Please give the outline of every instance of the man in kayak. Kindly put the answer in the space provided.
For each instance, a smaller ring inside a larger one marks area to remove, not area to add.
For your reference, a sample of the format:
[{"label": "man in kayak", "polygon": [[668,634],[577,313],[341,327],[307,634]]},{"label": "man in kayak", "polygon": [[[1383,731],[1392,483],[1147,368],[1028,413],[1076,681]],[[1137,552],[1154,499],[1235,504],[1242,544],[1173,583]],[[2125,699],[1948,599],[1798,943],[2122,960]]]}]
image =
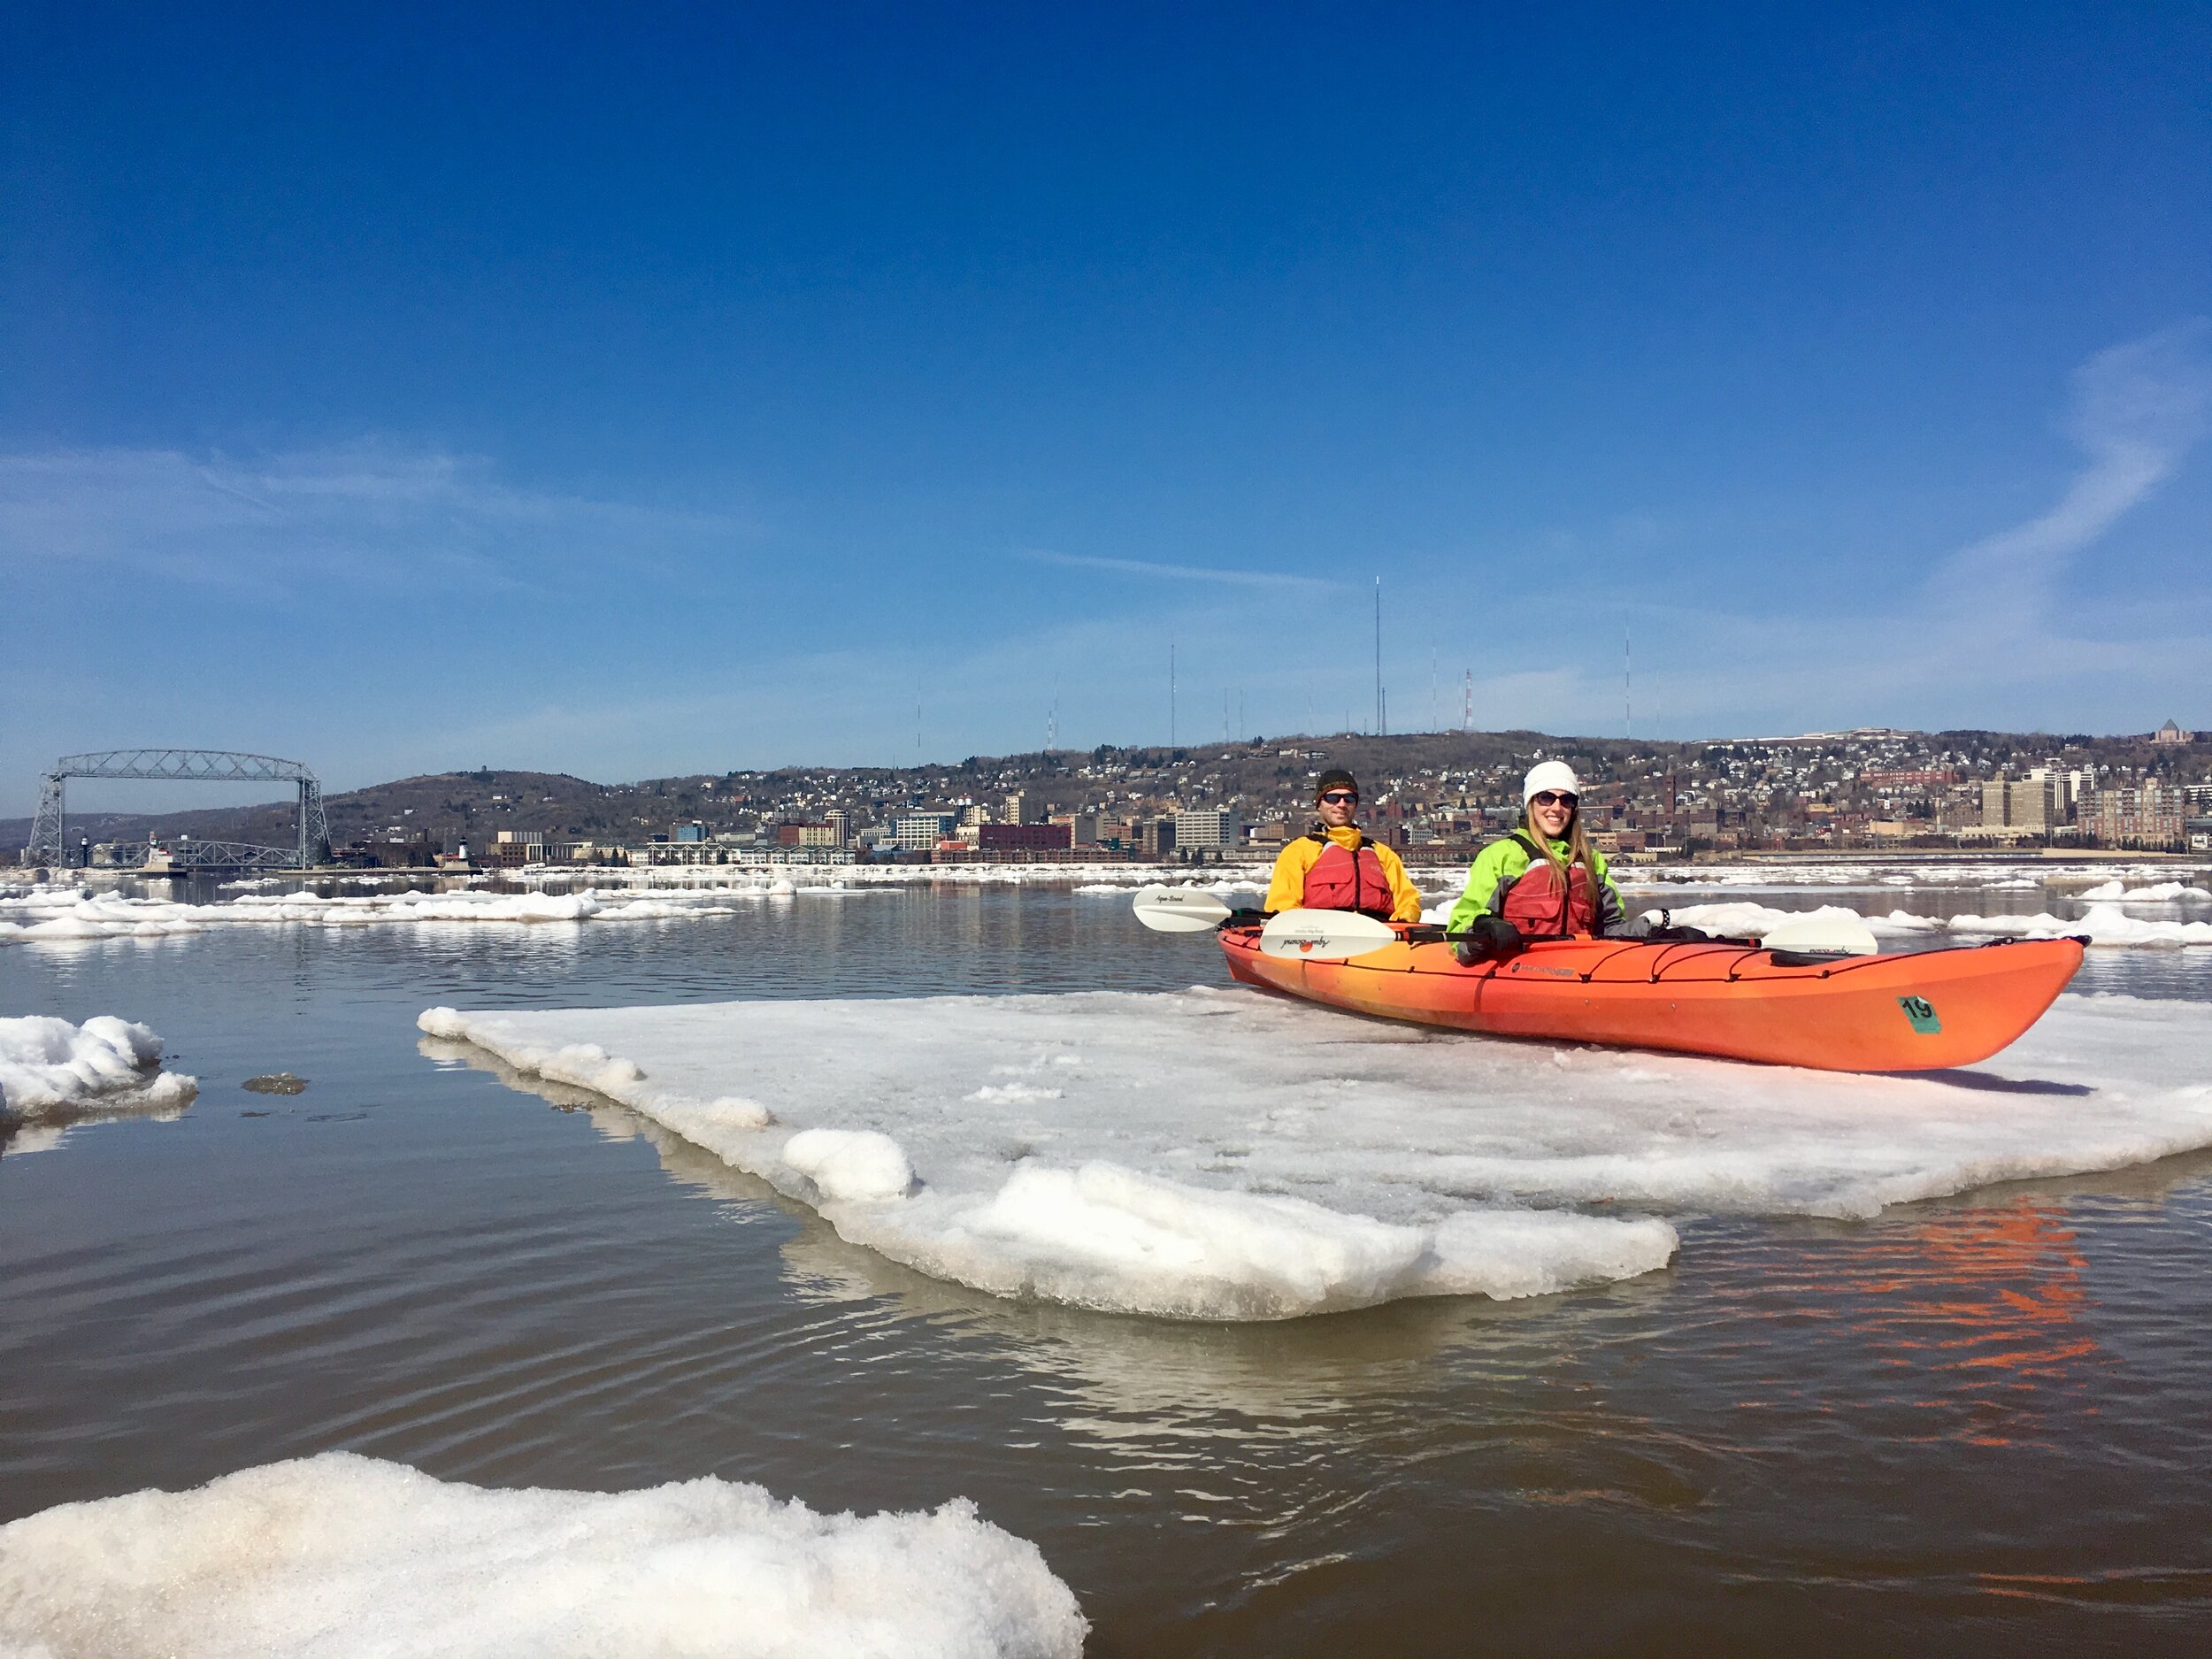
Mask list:
[{"label": "man in kayak", "polygon": [[1297,908],[1355,910],[1387,921],[1418,922],[1422,902],[1396,852],[1366,837],[1355,825],[1360,796],[1357,782],[1348,770],[1324,771],[1316,786],[1316,810],[1320,820],[1309,833],[1287,844],[1279,856],[1263,908],[1270,913]]},{"label": "man in kayak", "polygon": [[1524,778],[1524,815],[1515,833],[1484,847],[1471,864],[1464,893],[1449,915],[1447,929],[1462,964],[1516,955],[1528,938],[1617,933],[1626,911],[1602,855],[1589,845],[1578,815],[1580,784],[1570,766],[1555,759],[1538,764]]}]

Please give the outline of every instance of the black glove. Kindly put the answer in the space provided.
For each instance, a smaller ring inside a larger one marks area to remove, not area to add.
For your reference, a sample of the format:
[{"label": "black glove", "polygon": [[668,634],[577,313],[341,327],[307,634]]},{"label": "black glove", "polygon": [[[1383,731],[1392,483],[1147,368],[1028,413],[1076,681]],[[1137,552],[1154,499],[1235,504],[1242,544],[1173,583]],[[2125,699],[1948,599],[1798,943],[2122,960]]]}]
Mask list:
[{"label": "black glove", "polygon": [[1464,967],[1486,960],[1503,961],[1519,954],[1525,947],[1519,931],[1502,916],[1486,915],[1476,918],[1465,933],[1455,941],[1455,958]]}]

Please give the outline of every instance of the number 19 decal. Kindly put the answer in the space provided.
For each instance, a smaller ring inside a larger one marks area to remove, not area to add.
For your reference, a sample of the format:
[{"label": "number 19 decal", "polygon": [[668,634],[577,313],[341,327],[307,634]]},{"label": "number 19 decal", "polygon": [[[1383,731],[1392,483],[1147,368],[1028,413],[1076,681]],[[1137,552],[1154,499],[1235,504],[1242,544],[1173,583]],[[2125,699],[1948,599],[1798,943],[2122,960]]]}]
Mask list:
[{"label": "number 19 decal", "polygon": [[1921,1034],[1940,1034],[1941,1029],[1939,1018],[1932,1004],[1920,996],[1909,995],[1898,998],[1899,1004],[1915,1032]]}]

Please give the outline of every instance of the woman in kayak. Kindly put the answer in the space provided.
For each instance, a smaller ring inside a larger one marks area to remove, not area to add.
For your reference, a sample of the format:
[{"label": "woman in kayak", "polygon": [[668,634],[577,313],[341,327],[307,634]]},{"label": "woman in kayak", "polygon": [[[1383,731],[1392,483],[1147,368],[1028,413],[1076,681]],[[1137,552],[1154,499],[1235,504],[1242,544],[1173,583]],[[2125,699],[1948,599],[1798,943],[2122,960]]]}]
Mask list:
[{"label": "woman in kayak", "polygon": [[1355,910],[1387,921],[1418,922],[1421,911],[1420,898],[1395,851],[1370,839],[1354,825],[1360,799],[1357,783],[1349,772],[1333,768],[1322,773],[1316,785],[1316,810],[1320,820],[1309,833],[1287,844],[1279,856],[1263,908],[1271,913],[1298,908]]},{"label": "woman in kayak", "polygon": [[1450,914],[1446,930],[1463,964],[1517,954],[1527,939],[1618,932],[1626,912],[1602,855],[1589,844],[1579,818],[1579,781],[1565,762],[1541,762],[1527,772],[1524,785],[1524,813],[1516,833],[1485,847],[1472,863],[1464,893]]}]

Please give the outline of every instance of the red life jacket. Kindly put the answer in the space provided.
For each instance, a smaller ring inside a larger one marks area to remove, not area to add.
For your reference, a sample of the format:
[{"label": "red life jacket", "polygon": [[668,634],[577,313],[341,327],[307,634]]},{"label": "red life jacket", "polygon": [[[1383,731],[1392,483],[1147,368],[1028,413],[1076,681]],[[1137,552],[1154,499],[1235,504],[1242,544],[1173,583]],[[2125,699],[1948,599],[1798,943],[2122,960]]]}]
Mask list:
[{"label": "red life jacket", "polygon": [[1598,911],[1595,887],[1588,868],[1578,862],[1568,868],[1563,879],[1556,864],[1517,833],[1514,838],[1531,852],[1529,869],[1505,889],[1498,912],[1527,937],[1595,933]]},{"label": "red life jacket", "polygon": [[1360,911],[1387,922],[1396,907],[1388,878],[1371,841],[1362,833],[1355,849],[1349,850],[1321,832],[1314,832],[1310,838],[1325,842],[1323,851],[1305,873],[1302,902],[1303,908]]}]

